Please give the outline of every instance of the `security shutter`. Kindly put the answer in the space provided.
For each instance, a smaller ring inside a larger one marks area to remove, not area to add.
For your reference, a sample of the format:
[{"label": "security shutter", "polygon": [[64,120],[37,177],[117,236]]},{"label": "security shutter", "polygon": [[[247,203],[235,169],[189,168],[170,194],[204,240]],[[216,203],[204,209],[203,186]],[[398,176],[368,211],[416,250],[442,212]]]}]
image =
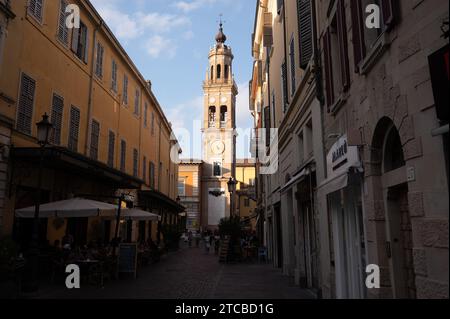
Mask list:
[{"label": "security shutter", "polygon": [[55,94],[53,95],[52,106],[52,112],[51,121],[53,125],[54,129],[52,141],[52,143],[56,145],[60,145],[61,143],[61,135],[63,116],[64,101],[63,98]]},{"label": "security shutter", "polygon": [[114,162],[115,144],[115,135],[114,133],[110,131],[109,133],[108,144],[108,164],[110,167],[114,167]]},{"label": "security shutter", "polygon": [[298,19],[299,36],[300,56],[300,68],[305,69],[307,66],[313,54],[312,35],[312,29],[311,6],[311,0],[297,0],[298,10],[297,9]]},{"label": "security shutter", "polygon": [[34,80],[30,77],[22,73],[20,95],[19,99],[18,108],[17,122],[16,126],[17,130],[23,133],[31,135],[32,129],[32,121],[34,101],[35,90],[36,84]]},{"label": "security shutter", "polygon": [[150,162],[149,165],[149,173],[150,183],[150,187],[154,189],[155,187],[155,166],[153,162]]},{"label": "security shutter", "polygon": [[100,125],[97,121],[93,120],[91,126],[91,140],[90,153],[90,157],[95,160],[98,160],[99,137],[100,133]]},{"label": "security shutter", "polygon": [[[128,104],[128,79],[127,75],[124,75],[123,86],[123,102],[124,104]],[[115,62],[113,64],[113,72],[117,72],[116,70],[117,68]],[[113,76],[113,81],[117,81],[115,80],[114,79],[114,74]],[[113,86],[114,88],[114,83]]]},{"label": "security shutter", "polygon": [[42,22],[43,12],[43,0],[30,0],[28,10],[35,18],[41,22]]},{"label": "security shutter", "polygon": [[103,64],[104,48],[100,43],[99,41],[97,44],[96,69],[96,75],[101,78],[103,77]]},{"label": "security shutter", "polygon": [[60,41],[67,45],[69,41],[69,30],[66,25],[66,21],[67,15],[66,11],[67,3],[65,0],[61,0],[60,3],[59,23],[58,28],[58,37]]},{"label": "security shutter", "polygon": [[77,152],[78,150],[78,139],[79,135],[80,117],[80,110],[72,105],[70,115],[70,120],[69,137],[68,148],[72,151]]}]

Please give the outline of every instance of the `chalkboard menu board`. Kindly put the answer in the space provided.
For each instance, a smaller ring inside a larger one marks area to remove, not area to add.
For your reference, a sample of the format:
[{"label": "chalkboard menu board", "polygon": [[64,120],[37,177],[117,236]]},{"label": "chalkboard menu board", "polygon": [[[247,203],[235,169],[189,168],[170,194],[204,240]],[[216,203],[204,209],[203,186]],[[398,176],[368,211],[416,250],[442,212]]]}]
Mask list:
[{"label": "chalkboard menu board", "polygon": [[137,271],[137,244],[130,244],[126,243],[128,244],[120,244],[119,249],[119,257],[118,255],[119,260],[118,264],[119,268],[119,273],[133,273],[135,278],[136,277]]}]

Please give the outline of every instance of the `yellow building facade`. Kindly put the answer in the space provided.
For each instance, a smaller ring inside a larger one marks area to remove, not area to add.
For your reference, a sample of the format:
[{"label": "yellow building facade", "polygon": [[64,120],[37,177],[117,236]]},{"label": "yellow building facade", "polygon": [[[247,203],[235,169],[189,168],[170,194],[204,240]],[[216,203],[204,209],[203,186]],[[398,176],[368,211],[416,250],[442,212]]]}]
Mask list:
[{"label": "yellow building facade", "polygon": [[248,160],[240,160],[238,159],[236,163],[236,179],[237,183],[236,188],[236,212],[237,214],[245,224],[247,230],[255,231],[256,229],[257,218],[256,209],[257,205],[256,200],[255,185],[256,171],[255,164]]},{"label": "yellow building facade", "polygon": [[[0,120],[2,151],[0,170],[8,177],[0,186],[7,193],[4,199],[0,199],[1,233],[7,235],[12,234],[15,226],[14,209],[34,205],[33,195],[36,187],[37,129],[35,124],[41,120],[43,114],[47,114],[54,127],[54,133],[45,152],[42,202],[47,202],[65,199],[71,196],[89,195],[95,199],[109,201],[124,189],[135,197],[135,204],[162,215],[163,221],[175,223],[178,217],[169,213],[182,209],[176,202],[177,193],[178,167],[171,159],[171,154],[178,154],[180,150],[173,134],[171,126],[151,89],[151,83],[144,78],[113,34],[90,2],[86,0],[73,1],[63,0],[20,0],[7,3],[8,9],[15,17],[9,19],[7,36],[2,33],[0,45],[3,51],[0,55]],[[65,24],[65,7],[70,4],[76,4],[80,10],[80,28],[69,29]],[[127,230],[134,241],[143,234],[155,236],[155,225],[139,225],[135,221]],[[50,239],[58,239],[65,230],[53,226],[53,222],[49,219],[47,229]],[[105,227],[113,229],[114,223]],[[108,233],[102,224],[103,233]]]},{"label": "yellow building facade", "polygon": [[202,160],[187,159],[189,160],[182,160],[179,166],[178,191],[178,195],[180,199],[180,203],[186,208],[186,229],[192,231],[196,231],[200,230],[203,211],[202,200],[202,184],[201,180],[203,164]]}]

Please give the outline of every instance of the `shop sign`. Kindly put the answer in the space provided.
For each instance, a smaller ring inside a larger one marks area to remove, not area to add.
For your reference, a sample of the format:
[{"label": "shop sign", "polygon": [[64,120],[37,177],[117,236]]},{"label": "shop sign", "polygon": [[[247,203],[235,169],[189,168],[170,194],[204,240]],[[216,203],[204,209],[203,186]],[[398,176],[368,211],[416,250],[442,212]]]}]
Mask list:
[{"label": "shop sign", "polygon": [[332,146],[327,156],[328,178],[332,178],[338,176],[347,171],[351,167],[360,167],[360,163],[357,146],[349,146],[348,141],[347,135],[344,135]]}]

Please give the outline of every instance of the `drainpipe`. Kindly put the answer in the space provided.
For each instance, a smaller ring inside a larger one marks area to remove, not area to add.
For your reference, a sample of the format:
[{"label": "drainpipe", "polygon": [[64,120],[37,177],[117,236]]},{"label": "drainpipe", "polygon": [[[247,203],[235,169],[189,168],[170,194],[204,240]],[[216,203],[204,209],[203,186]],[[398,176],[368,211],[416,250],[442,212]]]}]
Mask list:
[{"label": "drainpipe", "polygon": [[95,53],[97,38],[97,34],[98,30],[102,28],[104,21],[100,20],[96,27],[94,31],[92,50],[92,55],[90,75],[89,92],[88,103],[87,126],[87,130],[85,138],[85,148],[84,155],[88,158],[90,154],[91,132],[92,111],[93,107],[92,105],[93,95],[93,85],[94,77]]}]

